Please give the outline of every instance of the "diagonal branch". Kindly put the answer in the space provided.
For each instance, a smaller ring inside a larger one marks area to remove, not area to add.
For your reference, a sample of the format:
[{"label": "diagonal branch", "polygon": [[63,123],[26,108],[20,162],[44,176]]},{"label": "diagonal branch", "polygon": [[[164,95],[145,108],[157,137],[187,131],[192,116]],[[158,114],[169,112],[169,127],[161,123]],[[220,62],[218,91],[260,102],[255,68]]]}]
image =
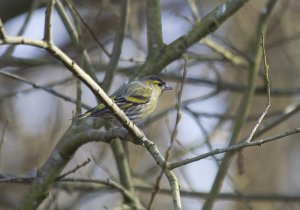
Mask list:
[{"label": "diagonal branch", "polygon": [[181,57],[182,53],[186,52],[187,49],[194,44],[209,34],[213,32],[225,21],[239,9],[249,0],[232,0],[224,3],[219,6],[203,18],[200,22],[196,23],[190,31],[185,35],[180,37],[174,41],[170,44],[164,47],[157,53],[155,57],[148,58],[139,71],[141,75],[142,74],[157,74],[165,67],[172,62]]},{"label": "diagonal branch", "polygon": [[[8,44],[17,45],[28,45],[46,49],[51,54],[65,65],[72,73],[89,87],[101,101],[112,113],[116,118],[130,134],[133,138],[135,144],[143,145],[152,156],[160,167],[163,167],[165,160],[153,142],[147,139],[143,132],[134,124],[133,124],[125,114],[113,101],[105,92],[83,69],[56,46],[41,40],[30,39],[26,39],[22,37],[16,37],[6,36],[5,39],[0,39],[0,45]],[[59,146],[62,148],[61,151],[54,150],[51,156],[41,169],[35,182],[31,186],[25,195],[18,209],[36,209],[39,205],[47,196],[49,190],[54,181],[54,179],[61,171],[65,166],[76,150],[81,145],[77,145],[73,142],[69,142],[68,137],[73,135],[79,130],[74,128],[70,128],[59,142]],[[174,208],[178,210],[182,209],[181,204],[178,181],[174,173],[170,170],[166,170],[165,173],[171,186]],[[62,146],[66,144],[71,144],[71,150]],[[66,156],[61,153],[69,153]],[[63,148],[67,150],[65,152]],[[54,165],[56,159],[58,159]],[[0,28],[1,30],[1,23]]]},{"label": "diagonal branch", "polygon": [[0,40],[0,45],[8,44],[19,45],[28,45],[37,47],[45,49],[51,54],[64,64],[70,71],[90,88],[107,108],[110,110],[121,123],[135,138],[139,140],[142,145],[142,142],[145,137],[142,131],[135,125],[131,122],[125,114],[113,101],[95,81],[76,63],[70,58],[61,50],[56,46],[52,44],[49,45],[48,43],[44,41],[31,39],[27,39],[20,37],[16,37],[6,36],[6,40]]},{"label": "diagonal branch", "polygon": [[[35,89],[39,89],[44,91],[48,93],[64,100],[71,103],[76,104],[76,100],[68,96],[62,94],[54,90],[49,87],[45,87],[38,85],[35,83],[29,81],[17,75],[1,70],[0,71],[0,75],[2,75],[18,81],[22,82],[31,86]],[[90,109],[90,106],[85,105],[87,104],[82,104],[82,106],[86,109]],[[0,97],[0,103],[2,100],[1,99]]]},{"label": "diagonal branch", "polygon": [[0,40],[5,40],[7,35],[6,36],[6,31],[5,31],[3,23],[0,17]]},{"label": "diagonal branch", "polygon": [[[81,45],[79,36],[73,23],[69,17],[61,1],[62,0],[56,0],[56,2],[55,7],[61,19],[65,26],[72,41],[72,42],[77,49],[79,49],[81,48],[80,44]],[[84,48],[83,53],[83,60],[84,68],[89,75],[96,81],[98,81],[94,70],[87,52]]]}]

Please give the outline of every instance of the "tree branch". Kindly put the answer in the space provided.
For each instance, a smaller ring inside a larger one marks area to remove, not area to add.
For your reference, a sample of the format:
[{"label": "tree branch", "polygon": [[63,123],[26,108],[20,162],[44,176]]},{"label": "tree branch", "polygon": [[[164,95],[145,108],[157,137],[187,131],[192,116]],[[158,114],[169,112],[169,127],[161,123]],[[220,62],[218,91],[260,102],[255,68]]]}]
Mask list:
[{"label": "tree branch", "polygon": [[[76,100],[68,96],[62,94],[54,90],[49,87],[45,87],[38,85],[23,78],[17,75],[1,70],[0,71],[0,75],[2,75],[15,80],[22,82],[31,86],[35,89],[39,89],[44,91],[48,93],[64,100],[71,103],[76,104]],[[85,105],[87,104],[82,104],[82,105],[85,109],[89,109],[92,107]],[[0,103],[2,100],[2,98],[0,98]]]},{"label": "tree branch", "polygon": [[174,41],[170,44],[164,47],[157,53],[155,57],[148,58],[139,71],[139,74],[157,74],[165,67],[172,62],[180,57],[189,47],[197,42],[206,36],[210,33],[214,32],[219,26],[239,9],[249,0],[231,0],[219,6],[203,18],[200,22],[196,23],[190,31],[185,35],[180,37]]},{"label": "tree branch", "polygon": [[[267,29],[267,23],[273,9],[277,1],[269,0],[266,7],[266,11],[261,13],[260,20],[257,30],[257,34],[255,46],[255,58],[254,62],[252,62],[250,66],[249,73],[248,87],[244,96],[241,102],[238,112],[238,117],[234,125],[233,131],[229,145],[236,144],[243,125],[250,110],[255,89],[256,79],[258,74],[261,61],[262,57],[261,40],[261,32],[265,33]],[[221,163],[219,168],[214,182],[209,195],[203,206],[203,210],[212,210],[214,202],[218,194],[221,189],[223,182],[235,153],[233,152],[231,153],[226,153]]]},{"label": "tree branch", "polygon": [[268,143],[272,141],[283,139],[283,138],[300,132],[300,128],[296,128],[291,130],[290,130],[280,134],[274,136],[259,140],[250,142],[245,141],[241,143],[229,146],[224,148],[218,149],[214,149],[213,151],[206,153],[200,155],[192,158],[189,158],[185,160],[172,163],[168,164],[170,169],[174,169],[200,160],[214,155],[229,152],[238,150],[242,148],[250,147],[255,146],[261,146],[266,143]]},{"label": "tree branch", "polygon": [[102,86],[105,91],[108,91],[113,81],[114,76],[115,76],[119,59],[121,54],[122,46],[127,27],[128,27],[128,22],[130,10],[130,0],[123,0],[121,3],[120,7],[121,13],[119,20],[119,25],[117,29],[115,38],[112,52],[105,76],[102,83]]},{"label": "tree branch", "polygon": [[147,29],[148,49],[148,57],[151,58],[156,58],[159,53],[160,49],[163,47],[162,28],[161,17],[160,4],[160,0],[147,0]]},{"label": "tree branch", "polygon": [[44,32],[44,36],[43,40],[50,43],[53,43],[52,34],[52,13],[55,2],[55,0],[49,0],[47,5],[46,8],[45,15]]}]

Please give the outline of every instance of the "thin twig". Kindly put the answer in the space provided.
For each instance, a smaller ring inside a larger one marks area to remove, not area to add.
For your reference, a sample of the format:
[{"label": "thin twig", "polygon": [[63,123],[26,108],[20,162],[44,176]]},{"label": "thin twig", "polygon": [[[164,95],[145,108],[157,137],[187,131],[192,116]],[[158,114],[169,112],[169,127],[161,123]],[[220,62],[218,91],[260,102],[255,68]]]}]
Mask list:
[{"label": "thin twig", "polygon": [[[300,196],[294,195],[269,193],[264,194],[260,194],[256,193],[258,194],[245,194],[243,195],[243,199],[249,202],[249,201],[256,202],[267,202],[265,201],[272,202],[296,203],[300,203]],[[207,192],[200,192],[192,190],[180,189],[182,197],[185,197],[189,199],[195,198],[196,199],[203,199],[205,200],[207,198],[208,194]],[[223,200],[236,201],[240,202],[241,200],[240,196],[233,193],[220,193],[217,198],[219,200]],[[151,192],[152,188],[145,186],[136,186],[136,190],[143,192]],[[159,194],[170,195],[171,191],[169,189],[163,188],[159,190]]]},{"label": "thin twig", "polygon": [[269,66],[267,62],[266,52],[265,49],[264,37],[264,33],[262,30],[261,35],[261,45],[263,54],[265,70],[265,80],[267,91],[267,102],[266,107],[264,111],[259,118],[257,123],[252,130],[249,136],[246,140],[248,142],[252,141],[252,139],[254,135],[261,123],[264,118],[268,113],[269,109],[271,105],[271,91],[269,75]]},{"label": "thin twig", "polygon": [[[76,100],[68,96],[62,94],[48,87],[45,87],[38,85],[23,78],[14,74],[1,70],[0,71],[0,75],[2,75],[16,80],[27,84],[31,86],[35,89],[40,89],[50,94],[60,98],[68,102],[70,102],[74,104],[76,104]],[[86,109],[90,109],[91,107],[84,104],[81,105]]]},{"label": "thin twig", "polygon": [[73,169],[57,177],[56,180],[60,180],[71,174],[76,172],[78,170],[87,165],[91,162],[91,159],[89,158],[82,163],[83,164],[78,165]]},{"label": "thin twig", "polygon": [[[73,184],[75,183],[79,183],[95,185],[107,186],[111,188],[111,189],[115,189],[121,193],[126,197],[130,199],[134,199],[135,195],[132,194],[118,183],[114,181],[109,179],[103,180],[99,180],[80,178],[62,178],[64,179],[59,179],[55,180],[56,186],[56,187],[61,188],[60,184],[63,183],[72,183],[72,189],[76,189],[76,185]],[[15,183],[28,184],[32,183],[35,179],[35,177],[20,177],[8,176],[4,176],[0,174],[0,183]],[[85,187],[81,185],[80,189],[84,189]],[[99,191],[99,186],[98,189]]]},{"label": "thin twig", "polygon": [[170,144],[165,153],[165,162],[163,167],[161,170],[160,174],[157,176],[155,185],[154,190],[151,195],[150,201],[149,201],[147,209],[150,210],[152,207],[156,195],[159,191],[160,187],[160,182],[163,174],[167,168],[167,164],[170,157],[172,148],[174,144],[178,131],[178,126],[181,119],[181,102],[183,90],[187,73],[187,66],[188,58],[186,54],[183,55],[184,63],[184,68],[180,89],[179,88],[177,99],[177,103],[176,108],[177,106],[177,111],[174,129],[173,130],[170,141]]},{"label": "thin twig", "polygon": [[[15,92],[9,93],[6,94],[0,97],[0,103],[4,101],[5,99],[13,97],[24,94],[26,94],[32,91],[36,90],[36,88],[34,87],[32,88],[25,89],[23,90],[19,90]],[[76,79],[73,78],[75,77],[69,77],[64,79],[52,82],[49,83],[44,85],[43,87],[47,89],[51,89],[55,86],[62,85],[67,85],[67,83],[71,82]],[[89,106],[87,106],[89,105],[84,104],[85,107],[89,109],[93,108]],[[37,85],[36,85],[34,86],[39,86]]]},{"label": "thin twig", "polygon": [[169,168],[172,169],[180,167],[200,160],[217,154],[229,152],[241,149],[242,148],[250,147],[255,146],[261,146],[266,143],[273,141],[282,139],[285,137],[298,133],[300,133],[300,128],[297,128],[290,130],[280,134],[262,139],[260,140],[249,142],[244,141],[244,142],[230,146],[224,148],[216,149],[210,152],[202,154],[198,156],[181,161],[176,162],[172,163],[169,164]]},{"label": "thin twig", "polygon": [[98,38],[93,31],[85,21],[78,11],[75,6],[72,2],[71,0],[66,0],[66,2],[67,2],[69,6],[73,13],[74,12],[80,20],[81,22],[84,26],[89,32],[93,38],[94,40],[99,46],[103,51],[107,57],[111,57],[110,53],[106,50],[105,46],[98,40]]},{"label": "thin twig", "polygon": [[242,56],[237,54],[235,54],[220,44],[211,39],[207,37],[200,41],[200,43],[205,45],[209,47],[220,54],[227,60],[229,61],[233,64],[237,66],[240,66],[245,68],[249,68],[249,61]]},{"label": "thin twig", "polygon": [[[220,81],[216,81],[211,79],[203,78],[187,77],[186,82],[188,84],[195,84],[200,85],[198,84],[204,85],[208,87],[217,88],[219,89],[219,93],[221,91],[230,91],[240,93],[244,93],[247,87],[248,86],[246,86],[242,84],[238,84],[230,82],[224,80]],[[300,92],[300,87],[295,87],[291,88],[273,88],[271,89],[271,93],[272,97],[289,97],[292,95],[298,95]],[[266,95],[266,86],[259,86],[255,88],[255,94],[258,95]],[[169,74],[165,77],[170,81],[178,82],[180,79],[177,75],[171,74]]]},{"label": "thin twig", "polygon": [[290,118],[290,117],[295,116],[296,113],[300,112],[300,104],[295,104],[293,103],[287,106],[283,109],[283,115],[278,117],[273,120],[272,120],[264,125],[259,129],[257,131],[254,135],[254,138],[256,138],[262,135],[271,129],[275,128],[278,125],[284,122]]},{"label": "thin twig", "polygon": [[[26,17],[20,29],[17,34],[17,36],[19,36],[23,35],[29,24],[34,12],[41,2],[40,0],[33,0],[31,6],[29,9],[26,13]],[[14,45],[10,45],[5,51],[2,55],[3,59],[5,56],[5,59],[9,59],[9,57],[13,54],[15,47]],[[41,59],[40,57],[39,59]]]},{"label": "thin twig", "polygon": [[[65,178],[56,181],[55,187],[63,189],[68,191],[68,183],[72,183],[72,190],[92,192],[94,191],[98,192],[102,190],[106,191],[110,189],[119,191],[121,193],[126,196],[134,196],[130,192],[125,189],[118,183],[114,181],[109,179],[105,180],[94,179],[78,178]],[[300,203],[300,197],[292,195],[284,194],[260,194],[248,194],[244,195],[243,199],[254,202],[264,202],[269,201],[277,202]],[[34,181],[35,177],[21,177],[9,176],[0,174],[0,183],[30,184]],[[193,191],[182,188],[181,191],[181,195],[184,197],[191,198],[206,199],[208,193],[206,192]],[[220,193],[216,199],[221,200],[240,201],[240,197],[232,193]],[[152,187],[136,185],[135,186],[136,189],[141,192],[152,192]],[[171,195],[171,189],[161,188],[158,194]],[[106,185],[108,187],[102,187]]]},{"label": "thin twig", "polygon": [[200,21],[200,15],[197,7],[196,2],[195,0],[186,0],[188,4],[190,9],[191,9],[193,17],[194,20],[196,21]]},{"label": "thin twig", "polygon": [[[77,49],[83,48],[80,45],[79,35],[78,34],[74,25],[74,24],[69,17],[69,15],[66,11],[61,1],[62,0],[56,0],[56,2],[55,7],[61,19],[65,26],[65,27],[69,34],[73,44],[74,44]],[[98,82],[98,80],[95,74],[95,71],[92,65],[88,54],[86,50],[84,50],[83,54],[84,64],[83,66],[85,71],[89,74],[89,76],[93,78],[94,80]],[[73,14],[73,10],[71,10],[71,15]]]}]

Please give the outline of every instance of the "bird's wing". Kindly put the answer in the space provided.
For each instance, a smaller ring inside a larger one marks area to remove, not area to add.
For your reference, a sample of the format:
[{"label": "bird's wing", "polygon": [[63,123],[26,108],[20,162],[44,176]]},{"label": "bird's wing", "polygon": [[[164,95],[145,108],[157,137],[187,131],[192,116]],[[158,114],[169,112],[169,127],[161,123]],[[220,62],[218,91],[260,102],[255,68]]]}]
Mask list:
[{"label": "bird's wing", "polygon": [[140,84],[133,82],[129,84],[128,85],[124,90],[124,91],[117,96],[116,97],[114,100],[117,105],[122,109],[130,108],[131,106],[148,103],[150,99],[152,93],[152,89],[149,87],[138,81],[136,81]]},{"label": "bird's wing", "polygon": [[[130,83],[125,87],[120,90],[116,95],[111,96],[111,100],[112,98],[116,104],[124,111],[135,106],[149,102],[151,96],[152,90],[151,88],[138,81],[139,83],[134,82]],[[89,110],[85,113],[79,116],[78,115],[78,119],[82,119],[88,117],[103,117],[110,113],[110,110],[102,103],[100,103],[100,104],[93,108]]]}]

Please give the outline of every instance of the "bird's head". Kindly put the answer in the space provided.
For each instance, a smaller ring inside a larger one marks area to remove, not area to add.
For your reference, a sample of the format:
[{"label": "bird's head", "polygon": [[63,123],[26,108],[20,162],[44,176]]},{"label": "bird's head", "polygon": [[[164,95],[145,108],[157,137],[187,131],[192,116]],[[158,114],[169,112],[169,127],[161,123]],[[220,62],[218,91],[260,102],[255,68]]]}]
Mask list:
[{"label": "bird's head", "polygon": [[157,95],[161,95],[163,91],[168,90],[172,90],[172,88],[165,83],[162,79],[156,76],[149,76],[142,78],[142,82],[146,83],[145,84],[150,86],[160,94]]}]

